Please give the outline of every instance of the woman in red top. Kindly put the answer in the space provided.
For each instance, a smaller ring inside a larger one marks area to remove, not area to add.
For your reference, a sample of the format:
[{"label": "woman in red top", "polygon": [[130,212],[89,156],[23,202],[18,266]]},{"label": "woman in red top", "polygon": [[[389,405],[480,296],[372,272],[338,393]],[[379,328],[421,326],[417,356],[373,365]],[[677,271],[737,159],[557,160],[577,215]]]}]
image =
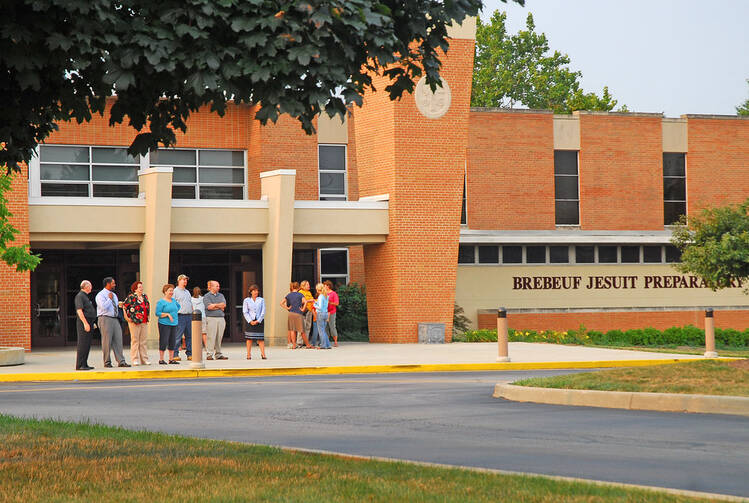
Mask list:
[{"label": "woman in red top", "polygon": [[147,339],[147,329],[150,311],[150,304],[147,296],[143,291],[143,284],[139,281],[135,281],[131,286],[131,292],[123,303],[123,313],[128,324],[131,337],[131,360],[133,366],[151,364],[148,358],[146,341]]}]

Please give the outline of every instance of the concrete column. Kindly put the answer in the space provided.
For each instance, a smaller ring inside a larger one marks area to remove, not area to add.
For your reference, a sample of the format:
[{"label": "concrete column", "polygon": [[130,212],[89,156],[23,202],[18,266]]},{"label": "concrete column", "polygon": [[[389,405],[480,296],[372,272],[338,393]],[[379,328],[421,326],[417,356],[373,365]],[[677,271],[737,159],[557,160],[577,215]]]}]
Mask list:
[{"label": "concrete column", "polygon": [[286,344],[287,324],[287,313],[280,305],[281,300],[288,292],[288,286],[291,280],[291,268],[293,244],[295,181],[296,171],[283,169],[261,173],[261,194],[268,199],[268,234],[262,249],[263,271],[262,294],[266,302],[265,339],[267,344],[273,346],[282,346]]},{"label": "concrete column", "polygon": [[151,303],[151,318],[147,339],[149,348],[157,348],[159,340],[157,322],[154,314],[156,302],[162,295],[162,288],[168,281],[171,222],[171,202],[172,168],[164,167],[143,169],[139,172],[140,184],[141,188],[145,194],[145,231],[140,250],[140,279],[143,283],[144,290]]}]

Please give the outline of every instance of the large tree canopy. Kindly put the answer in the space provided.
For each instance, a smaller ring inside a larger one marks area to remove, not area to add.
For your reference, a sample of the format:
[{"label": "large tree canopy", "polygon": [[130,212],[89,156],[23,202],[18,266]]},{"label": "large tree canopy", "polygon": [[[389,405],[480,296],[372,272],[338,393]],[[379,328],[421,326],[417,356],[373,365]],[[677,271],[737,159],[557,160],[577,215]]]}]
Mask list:
[{"label": "large tree canopy", "polygon": [[104,113],[106,97],[116,94],[118,98],[111,111],[110,124],[121,123],[126,118],[139,133],[131,147],[131,154],[142,154],[160,144],[173,145],[176,130],[184,131],[189,113],[208,103],[220,115],[229,101],[262,104],[256,116],[264,123],[285,113],[297,118],[308,133],[313,130],[312,121],[324,106],[326,113],[344,115],[348,103],[360,104],[363,93],[372,86],[372,73],[381,72],[390,80],[385,90],[393,100],[412,90],[423,70],[431,86],[437,85],[440,66],[439,50],[448,51],[446,24],[477,14],[482,0],[309,0],[287,1],[247,0],[21,0],[4,4],[0,24],[0,93],[4,97],[0,123],[0,165],[12,170],[31,158],[34,148],[54,130],[56,121],[88,121],[94,113]]},{"label": "large tree canopy", "polygon": [[528,14],[526,28],[513,35],[509,34],[506,27],[506,12],[495,11],[487,24],[478,20],[475,64],[473,77],[472,106],[515,108],[522,105],[532,109],[547,109],[559,113],[568,113],[575,110],[593,110],[608,111],[613,109],[617,104],[605,86],[601,96],[583,91],[580,86],[581,72],[569,69],[570,57],[557,51],[551,52],[546,34],[536,32],[532,15]]},{"label": "large tree canopy", "polygon": [[672,243],[682,250],[681,262],[675,266],[681,272],[694,274],[703,279],[711,289],[715,290],[737,285],[739,281],[748,287],[749,273],[749,198],[741,204],[730,206],[704,209],[699,215],[682,218],[681,225],[674,229]]}]

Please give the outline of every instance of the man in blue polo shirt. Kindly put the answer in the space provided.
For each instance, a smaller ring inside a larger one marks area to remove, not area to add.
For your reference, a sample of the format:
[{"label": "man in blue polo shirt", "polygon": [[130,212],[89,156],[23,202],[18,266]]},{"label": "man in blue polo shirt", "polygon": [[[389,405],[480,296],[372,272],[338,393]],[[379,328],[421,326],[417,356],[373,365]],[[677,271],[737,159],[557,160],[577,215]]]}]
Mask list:
[{"label": "man in blue polo shirt", "polygon": [[103,280],[104,288],[96,295],[95,299],[97,307],[98,325],[100,330],[102,341],[102,347],[104,359],[104,367],[112,368],[111,353],[113,350],[120,367],[131,367],[126,361],[123,352],[123,344],[122,329],[118,315],[118,299],[114,289],[116,285],[114,278],[108,277]]}]

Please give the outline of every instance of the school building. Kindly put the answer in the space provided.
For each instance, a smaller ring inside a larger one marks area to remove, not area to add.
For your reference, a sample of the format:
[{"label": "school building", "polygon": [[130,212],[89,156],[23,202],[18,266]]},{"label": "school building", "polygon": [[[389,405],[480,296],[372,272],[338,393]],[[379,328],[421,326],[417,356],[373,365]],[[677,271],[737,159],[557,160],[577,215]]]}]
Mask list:
[{"label": "school building", "polygon": [[[266,341],[285,344],[286,314],[279,306],[291,279],[357,282],[367,287],[370,342],[416,342],[418,323],[444,323],[449,341],[455,302],[463,308],[475,327],[496,327],[496,308],[507,307],[512,328],[567,329],[583,324],[592,329],[700,324],[704,307],[714,307],[717,327],[749,327],[749,310],[741,286],[713,293],[695,278],[676,273],[671,264],[680,258],[669,244],[670,224],[681,214],[693,214],[704,206],[741,202],[749,193],[749,121],[733,116],[684,116],[675,119],[647,113],[580,113],[557,115],[543,111],[470,108],[475,22],[449,28],[452,42],[442,70],[443,87],[433,92],[419,80],[414,94],[392,103],[384,92],[370,93],[345,121],[319,117],[316,135],[306,135],[296,121],[287,117],[263,127],[254,118],[255,106],[231,104],[223,118],[204,110],[192,115],[176,146],[133,159],[125,151],[137,132],[124,125],[109,127],[106,115],[84,124],[64,123],[39,148],[38,154],[13,184],[9,203],[20,238],[44,259],[33,273],[18,273],[0,264],[0,344],[35,348],[76,344],[73,298],[82,279],[91,279],[97,292],[104,276],[115,276],[120,299],[134,280],[141,280],[154,305],[163,285],[182,273],[190,275],[190,287],[216,279],[228,301],[226,340],[241,340],[241,305],[250,284],[258,283],[267,302]],[[149,337],[157,341],[155,322]]]}]

